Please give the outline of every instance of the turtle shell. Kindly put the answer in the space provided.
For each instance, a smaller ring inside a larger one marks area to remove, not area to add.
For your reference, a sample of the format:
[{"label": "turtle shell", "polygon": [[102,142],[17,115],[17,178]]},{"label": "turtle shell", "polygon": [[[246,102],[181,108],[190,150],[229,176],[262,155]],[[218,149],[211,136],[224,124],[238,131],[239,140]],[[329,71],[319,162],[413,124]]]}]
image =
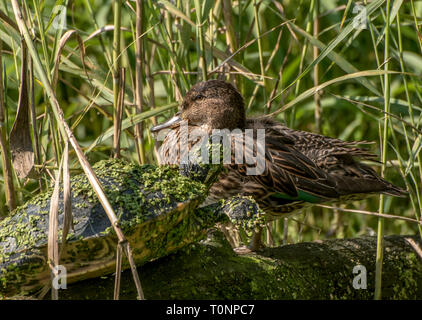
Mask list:
[{"label": "turtle shell", "polygon": [[[119,160],[103,160],[93,167],[119,220],[119,224],[131,246],[135,261],[138,265],[165,255],[193,241],[194,237],[185,236],[195,228],[189,219],[184,220],[207,196],[208,186],[198,181],[179,174],[178,168],[167,166],[158,167],[150,165],[141,166]],[[10,296],[18,293],[33,292],[50,282],[50,270],[47,263],[47,248],[50,201],[52,190],[36,197],[26,204],[14,211],[12,215],[0,222],[0,295]],[[68,283],[113,272],[115,268],[115,258],[117,238],[108,218],[84,174],[71,178],[73,224],[67,237],[67,243],[60,259],[60,264],[66,268]],[[63,199],[60,195],[59,226],[63,225]],[[59,243],[62,236],[59,232]]]}]

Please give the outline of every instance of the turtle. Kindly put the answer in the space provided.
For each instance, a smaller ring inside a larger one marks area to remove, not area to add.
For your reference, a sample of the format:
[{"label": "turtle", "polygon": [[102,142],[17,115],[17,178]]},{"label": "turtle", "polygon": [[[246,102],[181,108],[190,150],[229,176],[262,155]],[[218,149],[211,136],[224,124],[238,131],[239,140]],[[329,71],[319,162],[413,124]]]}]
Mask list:
[{"label": "turtle", "polygon": [[[251,198],[241,196],[209,205],[200,206],[208,194],[209,189],[222,167],[215,165],[191,164],[183,167],[169,166],[140,165],[117,159],[99,161],[93,167],[119,220],[119,225],[130,244],[135,262],[138,266],[169,254],[206,236],[206,231],[217,223],[229,220],[251,230],[262,222],[263,213]],[[0,296],[9,297],[17,295],[35,294],[50,284],[51,274],[47,261],[48,225],[50,201],[52,190],[37,196],[24,205],[15,210],[11,215],[0,222]],[[79,174],[71,178],[73,225],[67,237],[67,241],[60,259],[60,264],[65,267],[67,283],[109,274],[115,271],[117,237],[102,207],[84,174]],[[59,226],[63,225],[63,200],[61,191],[59,203]],[[124,262],[122,268],[129,267]],[[59,231],[59,242],[62,237]]]}]

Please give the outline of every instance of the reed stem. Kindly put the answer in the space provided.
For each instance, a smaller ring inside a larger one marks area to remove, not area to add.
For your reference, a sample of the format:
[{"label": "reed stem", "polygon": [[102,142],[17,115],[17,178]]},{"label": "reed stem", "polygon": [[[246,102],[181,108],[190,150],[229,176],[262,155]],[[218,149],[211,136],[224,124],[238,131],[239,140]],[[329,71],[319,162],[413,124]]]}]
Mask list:
[{"label": "reed stem", "polygon": [[[136,62],[135,66],[136,80],[136,90],[135,94],[136,102],[136,110],[138,114],[143,112],[143,56],[143,39],[140,37],[143,33],[143,0],[136,0],[136,29],[135,50]],[[138,159],[141,164],[145,164],[146,162],[144,146],[143,129],[143,122],[142,122],[135,126],[135,144],[137,149]]]},{"label": "reed stem", "polygon": [[[41,81],[43,85],[52,108],[55,118],[62,136],[68,138],[89,181],[107,215],[120,243],[126,247],[127,251],[127,256],[130,263],[134,278],[138,278],[136,270],[132,265],[133,260],[130,254],[130,247],[122,231],[118,225],[118,220],[116,215],[102,188],[101,184],[69,127],[65,120],[63,112],[56,97],[48,77],[39,57],[23,19],[22,13],[17,0],[11,0],[17,24],[18,24],[20,31],[24,38]],[[142,299],[143,295],[141,287],[137,285],[138,295]]]},{"label": "reed stem", "polygon": [[[384,79],[384,121],[382,145],[382,159],[381,176],[384,177],[385,173],[387,157],[388,136],[390,105],[390,75],[385,72]],[[375,287],[375,299],[379,301],[382,297],[382,269],[384,249],[384,244],[383,240],[384,234],[384,218],[378,217],[378,224],[377,243],[376,262]],[[386,5],[386,17],[385,22],[386,26],[385,37],[384,70],[389,72],[390,42],[390,26],[389,22],[390,16],[390,0],[387,0]],[[384,214],[384,209],[385,199],[384,195],[380,195],[379,206],[379,214]]]},{"label": "reed stem", "polygon": [[118,138],[120,136],[119,132],[119,96],[120,80],[121,58],[120,52],[121,38],[121,14],[122,0],[114,0],[114,18],[113,41],[113,59],[112,63],[113,83],[113,118],[114,128],[113,153],[116,154],[118,153],[119,147],[120,142]]},{"label": "reed stem", "polygon": [[6,112],[4,102],[3,75],[3,68],[2,55],[3,43],[0,38],[0,148],[3,172],[4,184],[6,199],[7,206],[9,211],[15,210],[16,206],[15,190],[13,182],[13,176],[11,163],[9,143],[8,144],[6,129]]}]

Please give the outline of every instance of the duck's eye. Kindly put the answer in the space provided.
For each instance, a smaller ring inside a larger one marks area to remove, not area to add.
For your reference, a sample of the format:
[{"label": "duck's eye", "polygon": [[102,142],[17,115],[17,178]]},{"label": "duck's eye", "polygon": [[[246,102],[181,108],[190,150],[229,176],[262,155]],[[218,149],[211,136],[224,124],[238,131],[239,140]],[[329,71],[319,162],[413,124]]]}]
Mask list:
[{"label": "duck's eye", "polygon": [[193,100],[195,101],[200,100],[204,98],[205,98],[205,96],[201,94],[197,94],[199,95],[194,96]]}]

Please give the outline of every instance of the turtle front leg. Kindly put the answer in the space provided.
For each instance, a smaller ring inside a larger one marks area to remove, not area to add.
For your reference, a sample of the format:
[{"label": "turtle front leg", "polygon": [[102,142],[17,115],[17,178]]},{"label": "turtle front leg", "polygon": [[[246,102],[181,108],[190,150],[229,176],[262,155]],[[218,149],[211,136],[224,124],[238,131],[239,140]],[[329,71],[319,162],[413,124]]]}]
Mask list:
[{"label": "turtle front leg", "polygon": [[262,229],[265,224],[265,219],[264,212],[259,207],[257,203],[250,197],[238,195],[227,200],[222,200],[222,209],[229,219],[232,226],[244,228],[247,231],[252,231],[252,237],[248,246],[233,245],[232,239],[228,239],[231,243],[236,253],[240,254],[244,254],[256,251],[263,247],[261,239],[262,235]]},{"label": "turtle front leg", "polygon": [[250,241],[248,245],[249,246],[245,246],[235,247],[233,249],[236,253],[240,255],[252,253],[264,248],[265,246],[262,241],[262,227],[257,227],[257,228],[253,233]]},{"label": "turtle front leg", "polygon": [[262,241],[262,227],[257,227],[257,230],[254,231],[252,237],[248,246],[249,249],[253,252],[257,251],[265,247]]},{"label": "turtle front leg", "polygon": [[239,247],[242,241],[241,240],[238,229],[229,221],[226,222],[219,225],[220,232],[221,230],[233,248]]}]

